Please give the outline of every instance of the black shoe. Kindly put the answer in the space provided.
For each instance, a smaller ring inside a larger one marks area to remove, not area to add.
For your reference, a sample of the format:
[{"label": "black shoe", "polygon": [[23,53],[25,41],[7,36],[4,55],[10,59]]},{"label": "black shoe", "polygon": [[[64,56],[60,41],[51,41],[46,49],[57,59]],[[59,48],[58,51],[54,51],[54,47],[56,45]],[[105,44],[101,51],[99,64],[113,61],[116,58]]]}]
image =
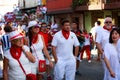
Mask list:
[{"label": "black shoe", "polygon": [[78,71],[77,70],[75,74],[81,76],[83,75]]}]

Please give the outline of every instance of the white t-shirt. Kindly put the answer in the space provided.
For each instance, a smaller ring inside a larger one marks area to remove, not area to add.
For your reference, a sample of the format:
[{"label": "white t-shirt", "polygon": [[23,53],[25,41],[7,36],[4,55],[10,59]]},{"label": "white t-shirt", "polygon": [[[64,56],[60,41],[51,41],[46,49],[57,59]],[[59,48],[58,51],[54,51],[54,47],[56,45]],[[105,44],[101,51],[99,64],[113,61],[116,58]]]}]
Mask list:
[{"label": "white t-shirt", "polygon": [[83,43],[86,47],[86,45],[90,45],[90,38],[86,38],[85,36],[85,42]]},{"label": "white t-shirt", "polygon": [[104,50],[104,46],[108,43],[109,43],[109,38],[110,32],[104,29],[102,29],[97,33],[96,42],[100,44],[101,44],[103,50]]},{"label": "white t-shirt", "polygon": [[52,46],[55,46],[56,48],[56,54],[59,60],[60,59],[69,59],[74,57],[73,52],[73,46],[79,46],[79,42],[76,36],[73,32],[70,32],[69,38],[67,39],[65,39],[62,33],[62,31],[60,31],[56,33],[53,38],[52,42]]},{"label": "white t-shirt", "polygon": [[57,29],[58,28],[58,24],[52,24],[51,27],[51,29]]},{"label": "white t-shirt", "polygon": [[91,32],[93,36],[95,39],[95,35],[99,33],[102,29],[104,27],[98,26],[93,27],[90,31],[90,34]]}]

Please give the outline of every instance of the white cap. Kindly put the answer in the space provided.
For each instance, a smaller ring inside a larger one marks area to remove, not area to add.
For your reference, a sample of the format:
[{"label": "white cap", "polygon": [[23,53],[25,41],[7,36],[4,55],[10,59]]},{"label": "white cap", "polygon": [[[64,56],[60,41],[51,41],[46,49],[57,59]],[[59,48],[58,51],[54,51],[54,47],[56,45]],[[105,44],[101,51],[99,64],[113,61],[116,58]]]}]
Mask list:
[{"label": "white cap", "polygon": [[22,34],[17,31],[13,31],[9,33],[9,39],[10,41],[16,39],[24,37],[23,34]]},{"label": "white cap", "polygon": [[33,26],[37,25],[37,21],[33,20],[35,21],[30,21],[28,24],[28,28],[32,27]]}]

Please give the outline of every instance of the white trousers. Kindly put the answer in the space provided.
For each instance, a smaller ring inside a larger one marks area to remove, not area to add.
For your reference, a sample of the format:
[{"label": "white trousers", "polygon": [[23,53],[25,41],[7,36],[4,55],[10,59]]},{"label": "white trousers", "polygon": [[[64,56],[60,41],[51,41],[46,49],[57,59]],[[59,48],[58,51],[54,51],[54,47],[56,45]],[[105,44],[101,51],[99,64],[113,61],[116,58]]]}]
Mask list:
[{"label": "white trousers", "polygon": [[54,80],[63,80],[63,79],[65,75],[65,80],[75,80],[75,76],[76,66],[76,60],[73,56],[73,58],[64,60],[58,59],[57,63],[55,64],[54,73]]}]

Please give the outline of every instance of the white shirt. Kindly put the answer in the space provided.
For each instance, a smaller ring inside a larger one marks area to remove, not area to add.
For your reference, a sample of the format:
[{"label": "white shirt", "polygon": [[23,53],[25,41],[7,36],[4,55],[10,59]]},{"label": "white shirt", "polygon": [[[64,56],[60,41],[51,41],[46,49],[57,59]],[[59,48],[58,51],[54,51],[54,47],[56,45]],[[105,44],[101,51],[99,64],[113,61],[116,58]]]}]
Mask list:
[{"label": "white shirt", "polygon": [[[8,80],[26,80],[26,77],[18,62],[18,61],[11,56],[10,51],[11,50],[7,50],[4,55],[9,61],[8,65],[9,63],[8,76]],[[30,62],[26,56],[25,57],[25,53],[22,52],[21,56],[19,60],[21,63],[26,73],[27,74],[31,73],[31,67]],[[29,51],[29,49],[26,45],[25,50]]]},{"label": "white shirt", "polygon": [[95,35],[99,33],[102,29],[104,27],[100,26],[96,26],[94,27],[90,30],[90,34],[91,32],[94,37],[95,37]]},{"label": "white shirt", "polygon": [[51,29],[57,29],[58,28],[58,24],[52,24],[51,27]]},{"label": "white shirt", "polygon": [[76,36],[73,32],[70,32],[69,38],[67,39],[65,39],[62,33],[62,31],[60,31],[56,33],[53,38],[52,42],[52,46],[55,46],[56,48],[56,54],[59,60],[60,59],[69,59],[74,57],[73,52],[73,46],[79,46],[79,42]]},{"label": "white shirt", "polygon": [[85,36],[85,40],[84,45],[90,45],[90,38],[86,38]]},{"label": "white shirt", "polygon": [[108,43],[109,43],[109,38],[110,32],[104,29],[102,29],[97,33],[96,42],[100,44],[101,44],[103,50],[104,50],[104,46]]},{"label": "white shirt", "polygon": [[[107,69],[105,73],[104,80],[120,80],[120,66],[118,54],[119,54],[117,50],[117,47],[112,44],[108,43],[105,45],[104,54],[105,56],[108,60],[110,64],[110,66],[112,70],[115,74],[115,78],[112,78],[108,69],[106,68]],[[108,49],[109,49],[109,50],[108,51]]]}]

